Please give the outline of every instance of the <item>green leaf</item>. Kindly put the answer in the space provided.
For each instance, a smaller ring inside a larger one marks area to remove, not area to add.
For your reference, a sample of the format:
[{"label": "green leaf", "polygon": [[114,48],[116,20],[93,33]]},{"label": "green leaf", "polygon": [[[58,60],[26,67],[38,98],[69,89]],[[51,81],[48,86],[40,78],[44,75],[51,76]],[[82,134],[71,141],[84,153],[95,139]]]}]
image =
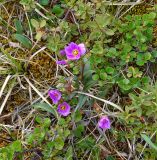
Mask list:
[{"label": "green leaf", "polygon": [[89,60],[85,58],[83,59],[85,66],[84,64],[84,68],[82,68],[83,72],[83,83],[85,84],[89,82],[92,78],[92,73],[95,72],[91,69],[91,65]]},{"label": "green leaf", "polygon": [[59,118],[58,123],[58,125],[63,126],[67,123],[66,122],[64,118]]},{"label": "green leaf", "polygon": [[56,14],[58,16],[63,16],[61,15],[65,12],[64,11],[61,7],[60,5],[54,5],[54,7],[52,9],[52,13]]},{"label": "green leaf", "polygon": [[105,33],[110,36],[114,35],[114,31],[110,29],[105,29]]},{"label": "green leaf", "polygon": [[42,5],[48,5],[49,4],[49,0],[41,0],[38,2]]},{"label": "green leaf", "polygon": [[123,50],[124,53],[129,53],[131,51],[132,47],[129,43],[124,43],[126,44],[122,44],[124,45]]},{"label": "green leaf", "polygon": [[69,136],[70,134],[70,130],[69,129],[65,129],[64,134],[64,136],[65,138]]},{"label": "green leaf", "polygon": [[130,15],[126,15],[125,19],[129,21],[133,20],[132,19],[132,16]]},{"label": "green leaf", "polygon": [[103,69],[100,71],[100,77],[102,80],[106,80],[107,79],[107,75]]},{"label": "green leaf", "polygon": [[106,26],[110,24],[111,20],[111,17],[106,14],[107,15],[101,14],[97,14],[95,20],[99,27],[101,27],[101,28]]},{"label": "green leaf", "polygon": [[106,69],[105,69],[108,74],[113,74],[114,72],[114,68],[110,67],[106,67]]},{"label": "green leaf", "polygon": [[[91,51],[93,54],[97,54],[102,55],[104,50],[103,45],[100,41],[99,41],[95,42],[95,43]],[[101,58],[101,57],[100,56],[100,58]]]},{"label": "green leaf", "polygon": [[38,103],[32,106],[36,109],[41,109],[50,113],[51,113],[56,117],[58,117],[58,115],[56,111],[53,107],[46,103]]},{"label": "green leaf", "polygon": [[22,148],[21,141],[19,140],[15,141],[11,144],[10,148],[11,146],[11,148],[14,152],[18,152],[22,151]]},{"label": "green leaf", "polygon": [[99,79],[99,75],[98,74],[94,74],[92,77],[93,80],[96,81]]},{"label": "green leaf", "polygon": [[36,40],[39,41],[43,35],[43,32],[42,31],[38,31],[35,37]]},{"label": "green leaf", "polygon": [[118,50],[117,52],[116,48],[110,47],[112,48],[109,48],[107,55],[107,56],[112,57],[114,57],[118,55]]},{"label": "green leaf", "polygon": [[94,138],[90,136],[86,136],[88,137],[82,138],[82,140],[78,143],[78,147],[84,150],[89,149],[93,149],[93,146],[95,146],[95,142],[96,143]]},{"label": "green leaf", "polygon": [[40,124],[42,124],[43,120],[40,116],[37,116],[35,119],[36,122]]},{"label": "green leaf", "polygon": [[74,135],[77,137],[81,137],[83,130],[84,132],[84,127],[81,123],[80,125],[78,125],[76,129],[74,131]]},{"label": "green leaf", "polygon": [[15,28],[16,28],[16,32],[20,34],[23,33],[23,28],[21,23],[22,22],[16,19],[14,22]]},{"label": "green leaf", "polygon": [[149,12],[149,17],[150,15],[151,19],[155,19],[156,17],[156,13],[155,12],[151,12],[150,14]]},{"label": "green leaf", "polygon": [[153,57],[157,58],[157,51],[156,50],[152,52]]},{"label": "green leaf", "polygon": [[92,40],[96,39],[97,40],[102,36],[102,32],[99,30],[94,30],[96,31],[92,31],[90,34],[89,39]]},{"label": "green leaf", "polygon": [[[99,64],[102,62],[102,57],[97,57],[95,56],[94,58],[96,63]],[[98,54],[102,54],[100,51]]]},{"label": "green leaf", "polygon": [[125,79],[124,78],[123,83],[127,85],[128,84],[130,83],[129,79]]},{"label": "green leaf", "polygon": [[37,20],[33,19],[31,19],[31,23],[34,28],[38,29],[40,26],[39,22]]},{"label": "green leaf", "polygon": [[88,97],[84,95],[79,95],[78,103],[75,109],[75,112],[82,107],[85,103]]},{"label": "green leaf", "polygon": [[137,55],[137,60],[136,64],[140,66],[144,65],[145,64],[144,55],[140,53]]},{"label": "green leaf", "polygon": [[130,90],[132,87],[132,85],[128,82],[131,82],[127,79],[120,79],[122,80],[118,81],[118,84],[120,88],[126,91],[126,90]]},{"label": "green leaf", "polygon": [[80,111],[77,110],[74,114],[74,121],[77,122],[81,121],[82,117],[82,113],[81,115]]},{"label": "green leaf", "polygon": [[18,41],[24,46],[27,48],[31,48],[32,46],[32,44],[30,40],[26,37],[20,34],[14,34],[14,38]]},{"label": "green leaf", "polygon": [[72,160],[73,158],[73,150],[71,146],[67,149],[67,151],[65,155],[66,160]]},{"label": "green leaf", "polygon": [[46,25],[46,21],[45,20],[41,20],[40,22],[40,26],[39,24],[40,28],[41,28],[45,26]]},{"label": "green leaf", "polygon": [[55,148],[59,150],[62,150],[64,146],[64,142],[62,138],[61,137],[57,137],[55,140]]},{"label": "green leaf", "polygon": [[144,54],[144,58],[146,61],[151,59],[151,53],[148,52]]},{"label": "green leaf", "polygon": [[46,128],[50,127],[51,121],[49,118],[45,118],[42,125]]},{"label": "green leaf", "polygon": [[135,67],[135,68],[131,66],[128,68],[128,71],[127,76],[129,77],[133,76],[135,78],[139,77],[139,79],[142,75],[142,72],[138,70],[140,69],[138,68]]},{"label": "green leaf", "polygon": [[114,160],[116,159],[112,156],[107,156],[106,160]]},{"label": "green leaf", "polygon": [[143,134],[141,134],[141,136],[149,145],[149,146],[157,151],[157,145],[155,145],[147,135]]}]

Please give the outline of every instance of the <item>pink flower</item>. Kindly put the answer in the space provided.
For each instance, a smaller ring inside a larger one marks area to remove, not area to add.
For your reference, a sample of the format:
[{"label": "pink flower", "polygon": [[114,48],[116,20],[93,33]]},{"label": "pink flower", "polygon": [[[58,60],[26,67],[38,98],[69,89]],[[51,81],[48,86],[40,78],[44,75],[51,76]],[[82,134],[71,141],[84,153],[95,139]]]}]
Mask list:
[{"label": "pink flower", "polygon": [[104,117],[101,117],[98,123],[98,126],[103,129],[110,129],[110,123],[111,125],[109,118],[106,116],[102,116]]},{"label": "pink flower", "polygon": [[86,49],[84,44],[82,43],[78,45],[76,43],[72,42],[67,46],[65,47],[65,51],[67,59],[72,60],[76,60],[80,59],[80,57],[86,53]]},{"label": "pink flower", "polygon": [[57,90],[50,90],[48,93],[54,104],[57,104],[61,98],[61,93]]},{"label": "pink flower", "polygon": [[57,61],[55,62],[59,65],[67,65],[67,62],[64,60],[59,60],[61,61]]},{"label": "pink flower", "polygon": [[58,109],[57,110],[60,115],[65,116],[69,115],[70,113],[70,106],[67,102],[63,102],[63,103],[58,105]]}]

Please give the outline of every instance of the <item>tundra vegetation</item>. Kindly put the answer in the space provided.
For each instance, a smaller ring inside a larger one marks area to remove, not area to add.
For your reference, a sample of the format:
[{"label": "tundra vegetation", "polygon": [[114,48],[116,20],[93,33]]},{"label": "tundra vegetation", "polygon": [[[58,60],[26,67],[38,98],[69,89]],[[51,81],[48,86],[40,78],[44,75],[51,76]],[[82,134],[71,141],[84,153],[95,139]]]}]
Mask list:
[{"label": "tundra vegetation", "polygon": [[115,160],[157,160],[157,154],[157,50],[157,0],[108,1],[102,0],[0,0],[0,160]]}]

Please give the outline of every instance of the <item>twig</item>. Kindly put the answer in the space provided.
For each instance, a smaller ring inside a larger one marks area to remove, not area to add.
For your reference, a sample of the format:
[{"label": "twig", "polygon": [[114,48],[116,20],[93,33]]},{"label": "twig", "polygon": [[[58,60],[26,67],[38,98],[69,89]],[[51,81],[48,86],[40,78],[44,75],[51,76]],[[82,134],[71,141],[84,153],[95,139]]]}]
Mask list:
[{"label": "twig", "polygon": [[[7,101],[11,93],[14,86],[14,81],[13,81],[9,90],[0,108],[0,116],[2,112]],[[14,78],[14,80],[15,80],[15,79]]]},{"label": "twig", "polygon": [[11,75],[8,75],[5,80],[1,88],[0,93],[0,99],[6,86],[8,82],[11,77]]}]

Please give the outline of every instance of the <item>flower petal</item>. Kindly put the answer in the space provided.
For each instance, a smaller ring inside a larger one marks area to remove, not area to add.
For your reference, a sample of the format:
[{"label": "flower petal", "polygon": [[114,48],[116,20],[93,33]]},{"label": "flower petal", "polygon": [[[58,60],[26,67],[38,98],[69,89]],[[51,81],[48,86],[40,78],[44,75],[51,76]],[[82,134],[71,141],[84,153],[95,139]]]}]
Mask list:
[{"label": "flower petal", "polygon": [[82,43],[78,45],[79,47],[79,48],[81,55],[85,54],[86,52],[86,48],[84,44]]},{"label": "flower petal", "polygon": [[72,54],[73,49],[71,47],[67,46],[66,48],[65,46],[65,50],[66,56],[68,54]]},{"label": "flower petal", "polygon": [[72,42],[69,44],[69,46],[70,48],[74,50],[74,49],[78,49],[78,45],[76,43]]},{"label": "flower petal", "polygon": [[67,57],[67,59],[72,60],[76,60],[80,59],[80,54],[79,54],[76,56],[75,56],[71,54],[72,55],[68,54],[66,55]]},{"label": "flower petal", "polygon": [[66,54],[64,49],[62,50],[60,50],[60,54],[63,56]]},{"label": "flower petal", "polygon": [[48,93],[54,104],[57,104],[61,98],[61,93],[57,90],[50,90]]},{"label": "flower petal", "polygon": [[59,65],[67,65],[67,62],[64,60],[59,60],[61,61],[57,61],[55,62]]},{"label": "flower petal", "polygon": [[103,116],[103,118],[102,116],[98,123],[98,126],[103,129],[110,129],[110,125],[111,125],[109,118],[107,116]]}]

